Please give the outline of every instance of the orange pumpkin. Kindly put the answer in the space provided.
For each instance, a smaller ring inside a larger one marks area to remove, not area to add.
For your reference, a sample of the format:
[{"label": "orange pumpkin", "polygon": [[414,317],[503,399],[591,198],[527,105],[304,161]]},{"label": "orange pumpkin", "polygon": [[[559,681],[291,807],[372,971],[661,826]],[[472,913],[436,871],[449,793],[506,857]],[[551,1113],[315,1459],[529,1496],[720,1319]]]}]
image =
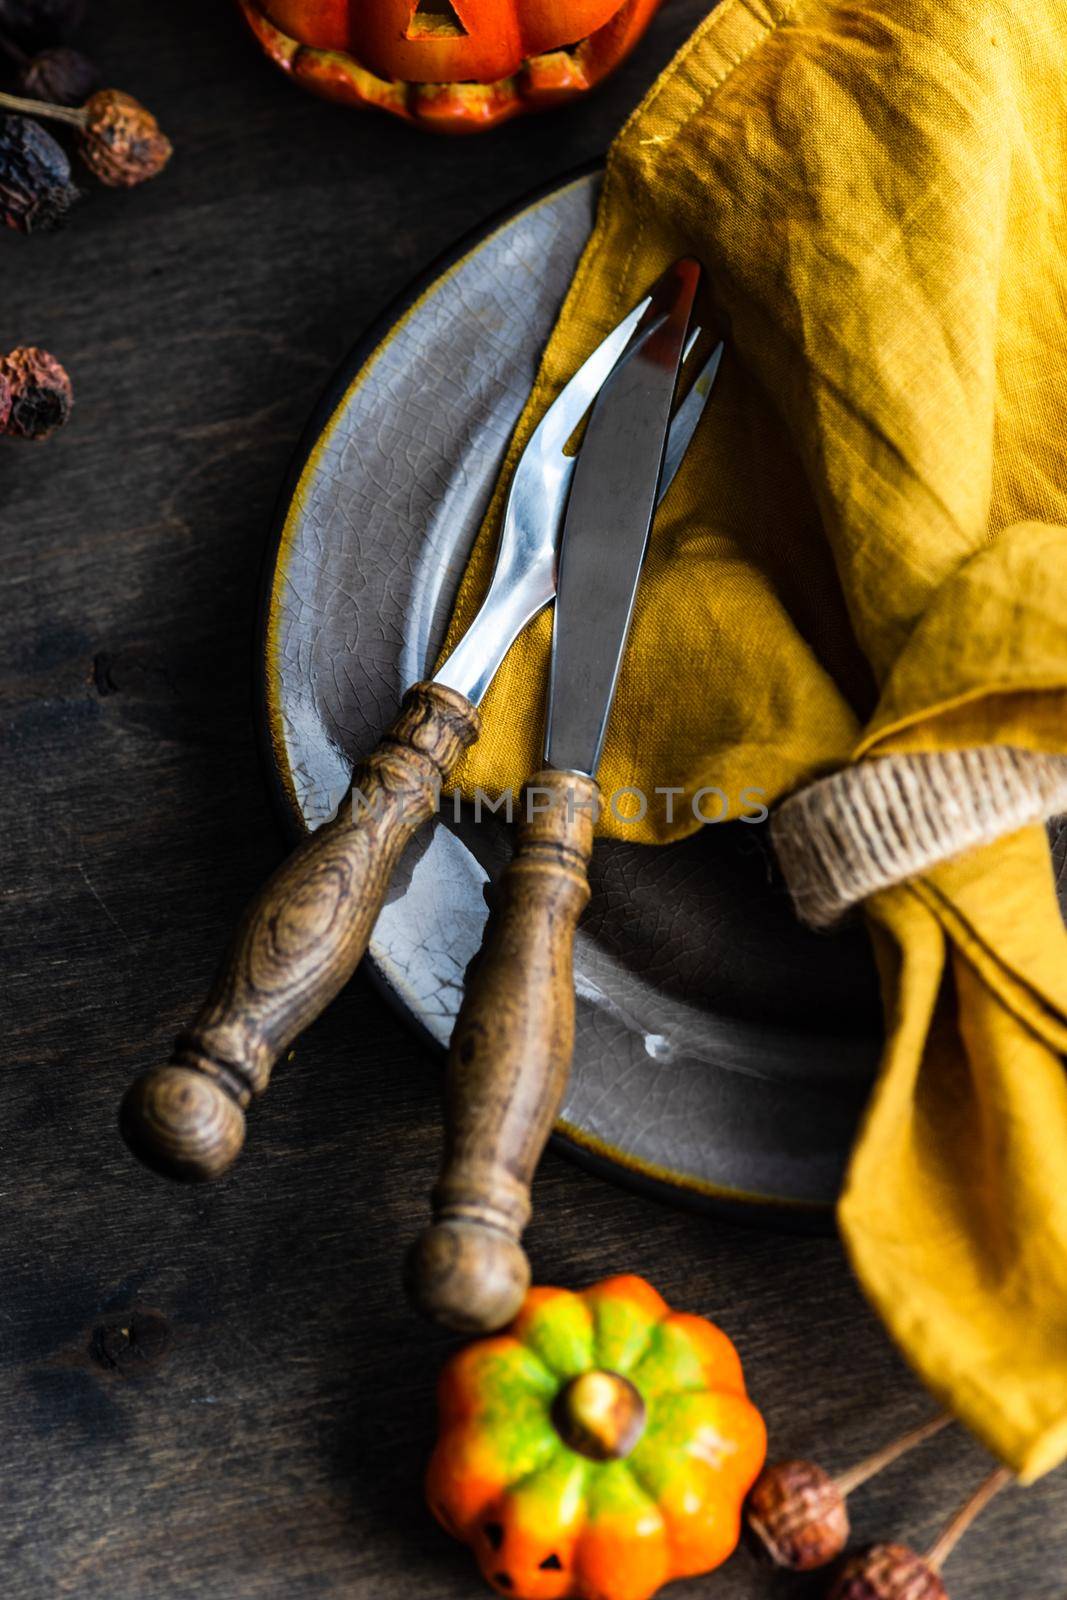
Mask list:
[{"label": "orange pumpkin", "polygon": [[656,1291],[640,1277],[608,1279],[579,1294],[552,1288],[532,1288],[515,1322],[504,1333],[469,1345],[447,1364],[439,1385],[440,1437],[426,1479],[429,1504],[446,1529],[472,1546],[487,1581],[512,1600],[645,1600],[670,1579],[701,1574],[721,1565],[738,1544],[742,1501],[764,1464],[765,1425],[746,1395],[739,1357],[725,1333],[699,1317],[672,1312]]},{"label": "orange pumpkin", "polygon": [[269,56],[300,83],[325,97],[360,106],[377,106],[440,132],[468,132],[490,127],[524,111],[552,106],[587,91],[617,66],[639,38],[663,0],[237,0],[250,26]]}]

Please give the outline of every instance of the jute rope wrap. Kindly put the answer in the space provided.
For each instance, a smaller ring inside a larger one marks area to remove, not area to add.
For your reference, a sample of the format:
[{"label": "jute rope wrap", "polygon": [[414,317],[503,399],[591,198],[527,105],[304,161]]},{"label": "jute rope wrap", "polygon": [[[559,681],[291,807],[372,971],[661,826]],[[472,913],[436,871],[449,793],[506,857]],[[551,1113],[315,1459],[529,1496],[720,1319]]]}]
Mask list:
[{"label": "jute rope wrap", "polygon": [[998,745],[962,751],[882,757],[863,762],[814,783],[783,802],[772,817],[772,839],[799,918],[813,928],[829,928],[850,909],[878,891],[922,875],[934,865],[1029,825],[1067,812],[1067,759]]}]

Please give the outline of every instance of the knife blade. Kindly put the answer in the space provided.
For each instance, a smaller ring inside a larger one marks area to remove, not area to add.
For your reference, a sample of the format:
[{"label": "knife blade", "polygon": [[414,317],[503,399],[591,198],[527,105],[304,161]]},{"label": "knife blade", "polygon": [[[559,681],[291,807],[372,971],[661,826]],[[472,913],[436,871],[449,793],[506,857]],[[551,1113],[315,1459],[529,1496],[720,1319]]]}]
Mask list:
[{"label": "knife blade", "polygon": [[670,415],[700,275],[698,263],[685,259],[674,264],[655,287],[649,306],[593,405],[569,497],[561,540],[547,715],[545,766],[596,777],[658,495],[668,438]]}]

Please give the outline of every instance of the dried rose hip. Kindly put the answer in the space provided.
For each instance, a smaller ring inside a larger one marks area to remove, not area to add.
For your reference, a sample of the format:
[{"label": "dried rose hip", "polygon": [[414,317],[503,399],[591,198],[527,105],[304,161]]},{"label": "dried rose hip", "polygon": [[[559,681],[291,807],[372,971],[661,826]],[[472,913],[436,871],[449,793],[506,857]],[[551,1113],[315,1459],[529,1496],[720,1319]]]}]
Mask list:
[{"label": "dried rose hip", "polygon": [[787,1460],[766,1466],[748,1496],[745,1514],[747,1531],[757,1550],[770,1557],[775,1565],[792,1571],[808,1571],[828,1564],[845,1549],[850,1532],[847,1498],[858,1488],[910,1450],[943,1429],[951,1418],[941,1413],[896,1438],[836,1477],[830,1477],[815,1461]]},{"label": "dried rose hip", "polygon": [[31,119],[8,115],[0,123],[0,221],[19,232],[47,231],[59,227],[71,206],[79,198],[79,191],[72,185],[69,161],[63,149],[52,136]]},{"label": "dried rose hip", "polygon": [[850,1529],[846,1500],[836,1482],[814,1462],[790,1459],[765,1468],[746,1502],[746,1525],[759,1546],[777,1566],[794,1571],[807,1571],[824,1566],[837,1557],[847,1545]]},{"label": "dried rose hip", "polygon": [[133,97],[119,90],[105,89],[94,94],[86,104],[80,146],[83,159],[102,183],[115,187],[131,187],[156,175],[169,162],[173,147],[160,129],[155,117]]},{"label": "dried rose hip", "polygon": [[3,430],[8,436],[39,441],[47,438],[68,420],[73,404],[73,392],[69,377],[59,362],[49,352],[33,347],[21,347],[0,358],[0,382],[8,384],[11,398],[10,408]]},{"label": "dried rose hip", "polygon": [[880,1543],[848,1560],[831,1589],[828,1600],[948,1600],[947,1592],[939,1575],[922,1557],[908,1547],[890,1543]]}]

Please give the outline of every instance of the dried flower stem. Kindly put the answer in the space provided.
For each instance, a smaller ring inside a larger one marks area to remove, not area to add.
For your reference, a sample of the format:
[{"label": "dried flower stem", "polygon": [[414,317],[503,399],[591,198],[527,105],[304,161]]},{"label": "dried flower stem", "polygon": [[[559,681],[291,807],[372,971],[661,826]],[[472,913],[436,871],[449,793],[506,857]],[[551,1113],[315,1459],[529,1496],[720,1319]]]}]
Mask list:
[{"label": "dried flower stem", "polygon": [[899,1457],[943,1429],[952,1419],[948,1413],[941,1413],[910,1430],[835,1478],[834,1483],[843,1497],[848,1497],[855,1489],[880,1472]]},{"label": "dried flower stem", "polygon": [[1015,1476],[1009,1468],[999,1466],[978,1487],[961,1509],[955,1514],[925,1556],[926,1564],[938,1573],[971,1524],[992,1500]]},{"label": "dried flower stem", "polygon": [[0,108],[22,114],[38,117],[42,116],[65,122],[82,130],[86,129],[88,118],[86,107],[67,107],[10,94],[6,92],[0,92]]}]

